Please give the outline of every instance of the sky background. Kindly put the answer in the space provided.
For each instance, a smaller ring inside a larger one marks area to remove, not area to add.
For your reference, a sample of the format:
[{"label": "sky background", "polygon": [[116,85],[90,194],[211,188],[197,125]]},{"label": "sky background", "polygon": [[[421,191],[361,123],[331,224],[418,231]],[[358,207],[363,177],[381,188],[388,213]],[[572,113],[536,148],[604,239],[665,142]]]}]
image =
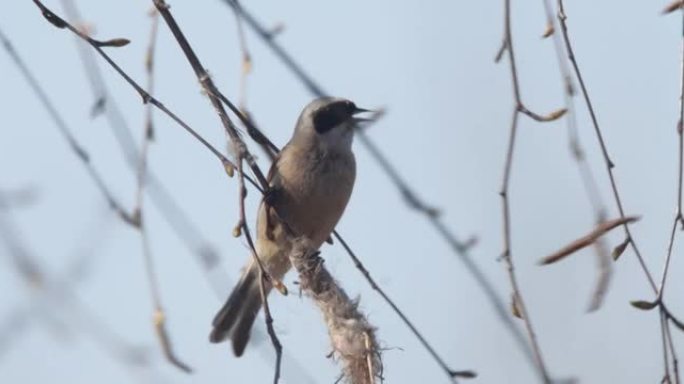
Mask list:
[{"label": "sky background", "polygon": [[[70,294],[50,298],[26,284],[14,268],[8,248],[0,247],[0,331],[17,318],[18,325],[0,333],[0,383],[74,382],[263,383],[272,381],[273,353],[268,339],[256,336],[242,359],[234,358],[228,344],[209,344],[210,321],[236,280],[248,254],[244,240],[230,236],[237,219],[237,179],[229,179],[212,155],[169,119],[155,112],[156,140],[151,149],[149,166],[218,253],[225,277],[208,281],[195,259],[148,198],[145,213],[170,334],[178,356],[196,370],[188,376],[164,362],[151,324],[152,306],[145,277],[139,234],[116,219],[5,51],[0,54],[0,191],[29,188],[37,194],[35,204],[2,213],[4,220],[12,220],[42,268],[57,280],[76,256],[86,254],[92,265],[81,281],[67,284]],[[511,293],[504,264],[497,261],[502,249],[500,186],[513,101],[508,62],[492,62],[502,38],[503,10],[501,1],[439,2],[319,2],[255,0],[244,4],[265,26],[286,25],[277,39],[330,94],[346,97],[367,108],[386,107],[387,115],[366,132],[424,199],[442,210],[445,224],[461,238],[477,235],[479,242],[470,254],[506,303]],[[565,121],[542,124],[521,117],[510,191],[513,255],[520,285],[551,376],[578,379],[583,383],[653,383],[662,379],[663,365],[657,312],[636,311],[628,301],[652,298],[652,293],[631,249],[614,266],[613,282],[600,311],[585,313],[597,274],[594,249],[587,249],[558,264],[542,268],[535,261],[592,229],[594,217],[569,151]],[[676,201],[677,143],[681,17],[659,15],[665,2],[567,1],[566,10],[575,51],[616,168],[615,173],[627,213],[643,216],[632,230],[649,267],[656,276],[660,275]],[[411,210],[368,152],[356,141],[358,172],[354,194],[338,227],[374,277],[454,369],[473,369],[481,383],[535,383],[536,375],[472,277],[424,217]],[[89,118],[94,98],[77,53],[74,36],[47,23],[31,2],[7,2],[0,13],[0,25],[85,148],[117,199],[132,208],[136,178],[127,166],[104,117]],[[403,324],[360,275],[339,245],[322,247],[327,266],[352,296],[358,294],[384,348],[384,374],[388,383],[448,383],[447,378]],[[172,12],[219,88],[232,100],[238,96],[241,59],[234,15],[221,0],[170,1]],[[340,367],[325,357],[331,348],[319,313],[307,298],[271,296],[276,329],[285,350],[284,383],[334,382]],[[247,105],[262,129],[280,146],[287,142],[299,112],[313,98],[249,29],[245,31],[254,66],[247,85]],[[540,37],[546,27],[542,1],[513,3],[512,22],[522,96],[527,107],[542,114],[563,106],[563,93],[552,40]],[[166,26],[161,23],[157,51],[155,96],[220,149],[226,141],[219,121]],[[95,27],[95,38],[129,37],[131,45],[106,51],[131,77],[144,84],[144,55],[148,41],[151,1],[77,1],[82,16]],[[618,217],[599,149],[584,103],[577,97],[577,121],[583,143],[611,218]],[[98,58],[108,89],[137,138],[142,137],[144,109],[137,94]],[[134,369],[100,344],[103,326],[147,354],[150,364]],[[671,310],[684,316],[684,262],[677,242],[665,297]],[[623,240],[620,229],[606,238],[611,248]],[[248,207],[253,218],[259,196],[251,192]],[[677,348],[684,348],[684,335],[673,332]],[[45,1],[48,6],[63,15],[59,1]],[[292,273],[285,282],[295,292]]]}]

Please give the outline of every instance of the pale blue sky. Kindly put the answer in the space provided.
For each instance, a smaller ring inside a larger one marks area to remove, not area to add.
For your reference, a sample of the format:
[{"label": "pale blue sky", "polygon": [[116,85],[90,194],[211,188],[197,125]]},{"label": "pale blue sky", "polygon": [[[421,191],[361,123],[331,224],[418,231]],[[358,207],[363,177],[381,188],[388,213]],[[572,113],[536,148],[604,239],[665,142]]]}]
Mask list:
[{"label": "pale blue sky", "polygon": [[[481,241],[471,254],[507,303],[510,291],[504,265],[496,261],[502,250],[500,184],[512,102],[507,62],[492,63],[502,38],[502,1],[438,2],[284,2],[259,0],[244,3],[266,26],[282,22],[287,27],[278,40],[326,90],[370,108],[387,107],[388,114],[367,132],[424,199],[443,209],[446,224],[462,237],[476,234]],[[171,335],[178,355],[197,370],[190,377],[167,365],[161,358],[151,325],[151,309],[137,232],[117,222],[5,52],[0,55],[0,110],[4,127],[0,132],[0,189],[35,187],[40,197],[35,205],[12,214],[42,265],[56,274],[62,272],[79,247],[93,241],[95,262],[92,271],[77,288],[80,300],[125,339],[152,351],[154,371],[168,383],[262,383],[271,381],[273,363],[268,339],[250,347],[242,359],[234,359],[228,345],[211,345],[207,340],[211,318],[224,299],[216,296],[188,250],[148,202],[148,224]],[[594,219],[568,149],[565,122],[543,124],[521,119],[511,189],[514,258],[520,283],[549,369],[554,377],[576,377],[583,383],[639,383],[659,381],[663,370],[657,314],[632,310],[629,300],[650,299],[652,294],[631,250],[615,265],[614,278],[603,308],[598,313],[585,314],[596,273],[594,251],[588,249],[557,265],[539,268],[535,261],[589,230]],[[643,216],[633,231],[650,268],[658,276],[664,258],[676,193],[676,124],[678,103],[681,17],[659,15],[663,2],[567,2],[567,12],[575,50],[607,140],[627,212]],[[361,144],[355,143],[359,174],[353,197],[338,228],[376,278],[454,369],[477,370],[480,383],[534,383],[536,376],[470,276],[425,220],[409,209]],[[48,25],[30,1],[5,4],[0,24],[91,155],[94,164],[120,201],[133,205],[135,179],[126,166],[104,118],[88,118],[93,98],[78,58],[73,35]],[[66,382],[148,382],[151,372],[139,374],[112,359],[84,332],[87,328],[65,303],[37,301],[3,257],[8,253],[0,247],[0,321],[19,308],[45,307],[66,323],[67,333],[50,331],[37,320],[6,349],[0,344],[0,383],[37,383],[55,379]],[[219,253],[231,279],[221,287],[227,293],[247,256],[246,245],[230,235],[237,218],[237,182],[227,178],[212,156],[172,121],[156,113],[157,141],[151,149],[150,165]],[[379,331],[388,383],[446,383],[447,379],[405,327],[365,282],[339,246],[323,247],[326,264],[352,295],[361,294],[361,307]],[[219,0],[171,1],[172,11],[216,83],[230,98],[237,96],[240,60],[233,13]],[[298,113],[312,97],[258,39],[248,31],[247,40],[255,64],[248,85],[248,105],[259,124],[279,146],[287,142]],[[541,39],[545,24],[542,2],[513,2],[513,28],[523,97],[528,107],[543,114],[562,105],[562,91],[552,41]],[[156,97],[221,149],[225,138],[216,116],[164,24],[159,31]],[[326,357],[330,346],[319,314],[309,300],[292,295],[271,300],[275,326],[288,356],[296,358],[318,382],[334,382],[340,369]],[[133,41],[128,47],[107,51],[134,78],[144,83],[143,58],[148,39],[150,2],[79,1],[80,12],[95,26],[97,38],[127,37]],[[110,90],[139,139],[145,110],[135,92],[98,59]],[[597,144],[584,105],[577,99],[579,130],[611,217],[617,216]],[[684,316],[681,248],[677,245],[666,296],[671,309]],[[290,384],[301,380],[287,363],[283,373]],[[617,231],[609,237],[611,246],[623,240]],[[676,346],[684,348],[684,337],[675,331]],[[63,15],[58,0],[45,3]],[[254,213],[256,194],[251,193],[249,208]]]}]

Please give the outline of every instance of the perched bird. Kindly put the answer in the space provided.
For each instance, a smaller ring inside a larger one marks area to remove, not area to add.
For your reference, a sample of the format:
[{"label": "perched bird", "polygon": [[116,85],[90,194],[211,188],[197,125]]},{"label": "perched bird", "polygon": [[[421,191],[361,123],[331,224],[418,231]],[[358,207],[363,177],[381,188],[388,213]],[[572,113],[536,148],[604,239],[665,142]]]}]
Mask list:
[{"label": "perched bird", "polygon": [[[291,139],[275,159],[267,177],[270,189],[261,203],[258,211],[256,231],[256,251],[269,274],[279,281],[291,267],[289,258],[292,234],[308,238],[317,250],[329,237],[341,216],[349,200],[355,180],[355,159],[351,148],[354,128],[357,122],[366,120],[355,115],[368,110],[359,108],[351,101],[339,98],[323,97],[310,102],[301,112]],[[216,343],[231,338],[235,356],[241,356],[249,339],[251,328],[262,305],[258,267],[251,256],[239,282],[213,320],[213,329],[210,335],[210,341]],[[266,295],[274,287],[265,282]]]}]

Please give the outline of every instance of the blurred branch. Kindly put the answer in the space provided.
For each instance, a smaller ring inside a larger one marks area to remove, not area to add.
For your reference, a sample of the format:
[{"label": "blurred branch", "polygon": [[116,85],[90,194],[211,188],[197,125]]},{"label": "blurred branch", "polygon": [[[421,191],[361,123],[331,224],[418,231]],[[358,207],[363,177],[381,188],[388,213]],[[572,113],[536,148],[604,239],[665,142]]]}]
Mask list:
[{"label": "blurred branch", "polygon": [[241,58],[241,68],[239,92],[239,103],[241,111],[246,111],[247,99],[246,93],[247,87],[247,78],[252,70],[252,61],[251,56],[248,50],[241,18],[239,16],[237,10],[234,10],[237,30],[238,40],[242,57]]},{"label": "blurred branch", "polygon": [[[156,269],[149,242],[149,237],[145,217],[143,210],[144,204],[144,191],[147,180],[148,167],[147,163],[150,143],[153,136],[153,107],[147,103],[141,148],[139,158],[135,213],[138,219],[138,224],[137,228],[140,235],[146,275],[154,308],[153,317],[153,323],[157,336],[160,341],[165,356],[170,363],[186,373],[191,373],[192,369],[185,363],[179,359],[174,351],[166,325],[166,314],[163,308]],[[158,26],[158,15],[155,11],[150,14],[152,19],[150,34],[150,38],[146,55],[145,66],[148,80],[147,85],[148,92],[154,92],[154,56]]]},{"label": "blurred branch", "polygon": [[[48,112],[60,131],[63,137],[68,143],[81,162],[86,168],[90,177],[95,183],[109,204],[125,222],[135,228],[139,229],[141,225],[140,218],[140,212],[136,210],[134,213],[128,213],[125,209],[122,204],[115,200],[112,194],[104,182],[102,177],[95,169],[90,160],[90,156],[83,146],[79,143],[69,128],[40,85],[30,72],[28,68],[19,56],[7,38],[0,31],[0,36],[9,54],[17,64],[32,89]],[[173,356],[172,350],[165,350],[165,354],[169,356]],[[171,344],[161,342],[163,347],[166,348]],[[183,369],[188,367],[181,364],[179,368]],[[176,359],[169,360],[174,363]],[[156,293],[156,297],[158,300],[158,293]]]},{"label": "blurred branch", "polygon": [[[39,192],[35,187],[29,186],[18,189],[10,190],[6,189],[0,191],[0,210],[7,209],[23,208],[29,206],[34,205],[37,201],[39,197]],[[5,40],[0,29],[0,39]]]},{"label": "blurred branch", "polygon": [[[564,48],[561,34],[557,33],[555,13],[550,0],[543,0],[547,26],[543,38],[552,37],[554,48],[563,86],[564,108],[568,111],[565,116],[570,152],[577,166],[587,198],[593,210],[595,224],[599,225],[606,220],[606,208],[597,184],[595,175],[586,158],[585,151],[581,142],[578,130],[574,99],[576,93]],[[605,239],[601,238],[595,242],[595,250],[599,272],[597,282],[588,308],[589,312],[599,309],[605,297],[612,274],[612,265],[608,251],[608,246]]]},{"label": "blurred branch", "polygon": [[85,167],[88,174],[111,208],[127,223],[133,223],[133,218],[125,209],[121,203],[114,198],[113,194],[104,182],[104,181],[91,162],[91,158],[89,154],[85,149],[77,140],[56,108],[31,72],[10,41],[0,29],[0,41],[8,54],[18,68],[30,87],[46,110],[57,127],[61,135],[80,162]]},{"label": "blurred branch", "polygon": [[[4,244],[6,248],[17,273],[32,291],[39,295],[29,303],[28,309],[19,308],[11,313],[8,321],[0,334],[11,334],[14,338],[35,319],[39,320],[51,326],[55,324],[55,315],[70,315],[81,324],[72,328],[90,335],[97,344],[114,359],[130,369],[140,367],[151,369],[152,365],[145,356],[138,352],[139,348],[129,345],[97,319],[95,316],[70,288],[72,280],[72,268],[67,268],[67,272],[62,280],[53,279],[41,266],[38,260],[30,251],[17,226],[12,222],[9,212],[0,212],[0,243]],[[0,347],[7,348],[8,337],[0,337]],[[60,319],[59,326],[68,325]]]},{"label": "blurred branch", "polygon": [[[148,168],[147,175],[147,190],[150,195],[152,203],[156,205],[161,215],[193,254],[214,291],[219,297],[224,294],[223,286],[228,279],[228,274],[218,266],[218,252],[203,237],[200,231],[169,192],[152,171]],[[95,106],[100,106],[98,110],[104,114],[129,168],[137,173],[140,155],[129,127],[115,100],[109,95],[101,72],[87,43],[82,42],[80,36],[75,36],[77,48],[86,74],[95,97]],[[80,24],[84,23],[75,5],[72,0],[62,0],[65,11],[72,23]],[[150,113],[148,108],[146,113]]]}]

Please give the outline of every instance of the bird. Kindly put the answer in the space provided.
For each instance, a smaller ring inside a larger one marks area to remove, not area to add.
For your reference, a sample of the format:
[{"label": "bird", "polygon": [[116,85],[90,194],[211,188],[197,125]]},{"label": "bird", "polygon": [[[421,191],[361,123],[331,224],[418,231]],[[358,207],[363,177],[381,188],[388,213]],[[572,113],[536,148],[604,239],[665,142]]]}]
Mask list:
[{"label": "bird", "polygon": [[[267,176],[268,188],[258,208],[255,249],[266,270],[276,281],[280,281],[291,268],[289,254],[292,249],[292,235],[306,238],[315,250],[327,241],[342,215],[351,196],[356,176],[356,163],[352,148],[354,132],[357,123],[369,120],[356,115],[370,110],[357,107],[352,101],[342,98],[322,97],[313,100],[304,107],[297,121],[292,137],[275,158]],[[213,328],[209,337],[211,343],[218,343],[230,338],[234,354],[239,357],[243,354],[249,339],[252,326],[262,306],[262,298],[260,288],[260,272],[257,264],[251,256],[239,281],[212,322]],[[264,281],[265,295],[273,289],[272,283]]]}]

